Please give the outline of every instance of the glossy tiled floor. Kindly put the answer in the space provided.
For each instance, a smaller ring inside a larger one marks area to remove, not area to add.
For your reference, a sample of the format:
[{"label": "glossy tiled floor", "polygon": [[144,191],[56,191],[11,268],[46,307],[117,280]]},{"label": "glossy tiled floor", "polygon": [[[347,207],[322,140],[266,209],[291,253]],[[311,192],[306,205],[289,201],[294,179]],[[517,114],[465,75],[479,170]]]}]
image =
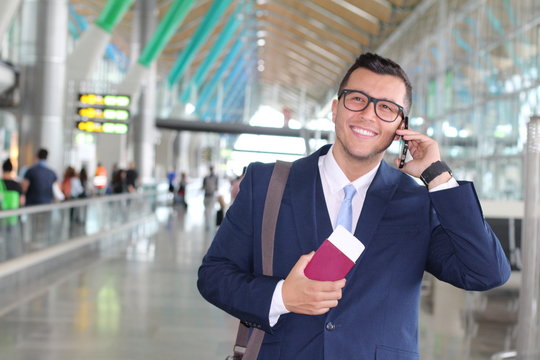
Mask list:
[{"label": "glossy tiled floor", "polygon": [[190,219],[182,213],[168,213],[166,209],[163,217],[167,218],[154,238],[130,242],[127,247],[99,258],[81,260],[81,263],[52,276],[55,280],[48,280],[21,291],[16,302],[10,304],[9,297],[3,301],[0,310],[0,360],[134,360],[223,359],[230,350],[236,325],[233,319],[204,301],[198,293],[195,283],[197,267],[209,241],[198,217]]},{"label": "glossy tiled floor", "polygon": [[[223,359],[230,351],[236,329],[236,321],[204,301],[196,289],[196,272],[202,256],[211,241],[211,231],[205,231],[202,221],[203,208],[194,203],[186,214],[180,209],[158,208],[158,216],[162,221],[158,233],[150,238],[126,241],[127,245],[103,255],[83,259],[78,263],[55,274],[48,274],[44,280],[12,294],[0,294],[0,360],[176,360],[183,359],[212,360]],[[465,294],[461,291],[430,281],[423,297],[420,335],[423,360],[486,360],[495,352],[511,347],[516,295],[512,292],[499,292],[490,296]],[[507,314],[501,319],[501,309]]]}]

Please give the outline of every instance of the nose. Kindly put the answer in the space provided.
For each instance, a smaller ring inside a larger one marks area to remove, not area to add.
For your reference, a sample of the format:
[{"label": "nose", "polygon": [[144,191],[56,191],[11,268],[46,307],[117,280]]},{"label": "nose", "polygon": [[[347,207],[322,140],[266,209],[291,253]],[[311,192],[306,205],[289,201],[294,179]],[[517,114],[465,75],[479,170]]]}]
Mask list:
[{"label": "nose", "polygon": [[374,102],[370,100],[367,107],[363,110],[362,109],[361,113],[371,118],[378,118],[377,114],[376,113],[375,106],[376,106],[375,102]]}]

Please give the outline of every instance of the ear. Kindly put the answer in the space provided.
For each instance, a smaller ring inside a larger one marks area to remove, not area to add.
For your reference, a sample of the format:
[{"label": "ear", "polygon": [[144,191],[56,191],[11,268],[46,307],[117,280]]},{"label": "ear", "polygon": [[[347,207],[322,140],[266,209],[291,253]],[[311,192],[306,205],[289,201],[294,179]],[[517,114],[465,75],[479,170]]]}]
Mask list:
[{"label": "ear", "polygon": [[405,118],[402,118],[402,119],[399,126],[397,127],[400,129],[405,129],[406,125],[406,121]]},{"label": "ear", "polygon": [[[397,129],[405,129],[405,121],[406,120],[402,119]],[[396,134],[394,138],[394,140],[399,140],[400,138],[400,136]]]},{"label": "ear", "polygon": [[338,100],[336,99],[334,99],[332,103],[332,122],[335,123],[336,121],[337,108],[338,104]]}]

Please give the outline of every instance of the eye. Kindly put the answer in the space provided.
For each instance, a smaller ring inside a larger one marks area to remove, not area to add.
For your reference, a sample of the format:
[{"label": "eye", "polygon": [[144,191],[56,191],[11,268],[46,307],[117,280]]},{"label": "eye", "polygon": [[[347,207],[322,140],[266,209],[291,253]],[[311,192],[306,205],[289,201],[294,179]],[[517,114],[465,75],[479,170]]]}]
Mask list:
[{"label": "eye", "polygon": [[366,100],[366,98],[361,95],[357,94],[351,94],[351,101],[357,102],[360,103],[364,103]]},{"label": "eye", "polygon": [[391,103],[385,102],[379,102],[378,105],[378,109],[382,111],[392,113],[396,113],[398,110],[397,106]]}]

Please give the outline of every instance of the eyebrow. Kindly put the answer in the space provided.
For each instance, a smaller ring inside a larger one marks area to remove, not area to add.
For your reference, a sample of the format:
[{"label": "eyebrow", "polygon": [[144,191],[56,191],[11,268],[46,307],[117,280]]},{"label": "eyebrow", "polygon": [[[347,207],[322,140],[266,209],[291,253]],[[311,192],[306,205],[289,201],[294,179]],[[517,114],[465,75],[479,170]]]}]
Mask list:
[{"label": "eyebrow", "polygon": [[400,103],[392,99],[384,97],[383,98],[379,98],[371,95],[371,94],[364,90],[357,89],[351,88],[345,88],[342,90],[348,90],[361,92],[379,100],[385,100],[390,101],[405,108],[405,106],[400,104]]}]

